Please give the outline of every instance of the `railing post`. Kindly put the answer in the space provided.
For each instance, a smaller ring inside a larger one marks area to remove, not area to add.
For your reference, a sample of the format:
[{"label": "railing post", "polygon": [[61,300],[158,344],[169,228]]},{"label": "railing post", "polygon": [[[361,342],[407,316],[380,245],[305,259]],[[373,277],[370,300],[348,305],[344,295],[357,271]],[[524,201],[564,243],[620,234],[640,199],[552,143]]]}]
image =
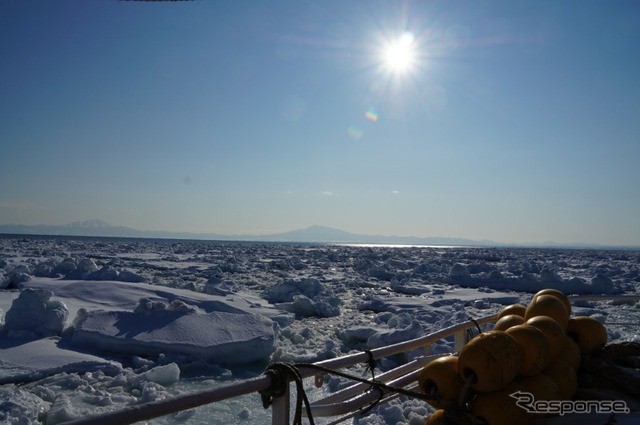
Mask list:
[{"label": "railing post", "polygon": [[272,425],[290,425],[290,392],[289,388],[291,384],[287,383],[285,392],[282,396],[278,397],[274,397],[271,405],[272,411]]},{"label": "railing post", "polygon": [[461,330],[454,333],[454,351],[455,353],[459,353],[463,348],[466,344],[467,340],[466,339],[466,330]]}]

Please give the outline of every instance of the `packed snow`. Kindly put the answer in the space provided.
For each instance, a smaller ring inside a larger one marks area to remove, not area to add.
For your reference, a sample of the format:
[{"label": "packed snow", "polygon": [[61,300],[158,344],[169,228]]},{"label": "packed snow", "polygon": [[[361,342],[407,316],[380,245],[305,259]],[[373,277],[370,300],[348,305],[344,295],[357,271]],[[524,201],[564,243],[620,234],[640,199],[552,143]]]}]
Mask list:
[{"label": "packed snow", "polygon": [[[12,237],[7,235],[0,237],[0,424],[56,424],[151,401],[160,400],[259,375],[270,361],[316,361],[419,337],[459,322],[497,312],[506,305],[518,302],[525,303],[541,288],[557,288],[568,294],[637,294],[640,287],[640,251],[596,250],[282,244],[92,238]],[[154,419],[150,424],[231,423],[270,424],[270,412],[263,409],[257,393]],[[610,341],[640,341],[638,302],[587,301],[575,299],[575,314],[593,316],[607,324]],[[354,424],[420,424],[432,409],[422,402],[402,397],[354,419]],[[378,366],[384,370],[405,362],[419,352],[381,360]],[[453,352],[453,340],[443,340],[428,348],[434,354]],[[347,383],[340,378],[328,377],[321,393],[334,391]]]}]

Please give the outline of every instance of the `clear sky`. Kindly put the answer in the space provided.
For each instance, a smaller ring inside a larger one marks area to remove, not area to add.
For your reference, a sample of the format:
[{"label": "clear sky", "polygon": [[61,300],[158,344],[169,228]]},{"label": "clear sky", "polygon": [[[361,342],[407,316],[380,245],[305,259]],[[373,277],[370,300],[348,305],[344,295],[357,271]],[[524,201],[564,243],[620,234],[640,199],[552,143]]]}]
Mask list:
[{"label": "clear sky", "polygon": [[95,219],[138,229],[251,234],[274,233],[318,224],[366,234],[462,237],[519,243],[548,241],[640,245],[640,1],[566,1],[524,0],[448,1],[306,0],[158,2],[36,0],[0,2],[0,224],[60,224]]}]

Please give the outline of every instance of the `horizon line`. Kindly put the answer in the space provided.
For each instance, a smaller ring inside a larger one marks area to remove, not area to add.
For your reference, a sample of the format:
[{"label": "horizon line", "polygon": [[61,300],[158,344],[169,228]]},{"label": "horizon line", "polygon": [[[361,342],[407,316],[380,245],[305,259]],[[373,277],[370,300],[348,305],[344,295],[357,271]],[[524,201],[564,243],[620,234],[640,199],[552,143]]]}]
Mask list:
[{"label": "horizon line", "polygon": [[[624,245],[577,242],[557,242],[553,241],[516,243],[512,242],[505,243],[486,239],[478,240],[461,237],[437,236],[410,236],[370,234],[359,234],[328,226],[315,224],[302,228],[294,229],[282,232],[263,234],[224,234],[213,232],[199,232],[156,230],[140,230],[127,226],[113,225],[102,220],[93,220],[77,221],[64,225],[48,225],[0,224],[0,234],[8,236],[43,236],[116,238],[183,240],[233,242],[258,242],[348,244],[371,245],[436,246],[448,247],[455,246],[463,247],[522,248],[551,248],[640,250],[640,245]],[[315,228],[324,229],[350,235],[352,239],[320,237],[282,239],[288,235],[295,236],[296,232],[301,233]],[[100,226],[82,227],[82,224],[95,223]],[[109,229],[124,231],[118,234],[108,233]],[[64,233],[64,229],[75,228],[76,232]],[[52,232],[40,232],[43,228],[50,228]],[[100,233],[100,229],[107,231]],[[78,233],[79,229],[85,232]],[[388,239],[383,241],[379,239]]]}]

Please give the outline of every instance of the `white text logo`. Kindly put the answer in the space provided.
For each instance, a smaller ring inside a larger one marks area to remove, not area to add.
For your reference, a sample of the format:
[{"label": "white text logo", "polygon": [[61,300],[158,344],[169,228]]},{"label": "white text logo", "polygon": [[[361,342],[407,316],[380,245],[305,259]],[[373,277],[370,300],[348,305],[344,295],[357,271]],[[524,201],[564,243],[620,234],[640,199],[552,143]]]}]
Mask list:
[{"label": "white text logo", "polygon": [[575,401],[569,400],[535,400],[533,394],[526,392],[518,391],[509,395],[516,400],[516,405],[530,413],[562,415],[570,413],[623,413],[627,414],[631,411],[624,400],[589,400],[585,401],[579,400]]}]

